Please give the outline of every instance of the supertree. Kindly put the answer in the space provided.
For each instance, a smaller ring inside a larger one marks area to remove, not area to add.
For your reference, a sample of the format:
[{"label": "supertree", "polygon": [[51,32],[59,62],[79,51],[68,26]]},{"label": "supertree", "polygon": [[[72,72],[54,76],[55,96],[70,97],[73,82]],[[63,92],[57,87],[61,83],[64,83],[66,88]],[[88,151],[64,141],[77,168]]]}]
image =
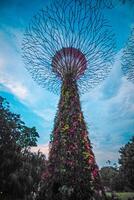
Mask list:
[{"label": "supertree", "polygon": [[43,177],[46,190],[43,193],[45,199],[66,199],[89,200],[93,195],[93,191],[102,190],[100,179],[98,166],[97,166],[90,142],[86,125],[81,108],[79,97],[79,92],[82,93],[89,90],[98,84],[107,77],[112,67],[115,48],[114,35],[107,21],[103,16],[102,11],[102,5],[99,10],[99,6],[93,6],[89,0],[71,0],[63,1],[61,0],[52,2],[49,6],[44,9],[40,10],[38,14],[34,17],[28,27],[24,36],[23,47],[23,57],[25,61],[27,69],[29,70],[35,80],[41,85],[56,93],[60,93],[60,99],[56,116],[54,122],[54,127],[50,139],[49,159],[47,171],[44,173]]},{"label": "supertree", "polygon": [[130,35],[127,42],[126,46],[123,51],[122,62],[122,69],[125,76],[126,76],[128,80],[132,81],[134,84],[134,27],[133,27]]}]

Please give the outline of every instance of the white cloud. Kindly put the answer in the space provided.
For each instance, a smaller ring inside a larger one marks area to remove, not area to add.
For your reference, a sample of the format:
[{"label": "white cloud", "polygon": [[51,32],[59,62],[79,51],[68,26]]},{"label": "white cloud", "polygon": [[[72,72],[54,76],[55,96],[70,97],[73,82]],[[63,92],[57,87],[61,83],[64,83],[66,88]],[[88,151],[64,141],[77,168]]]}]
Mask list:
[{"label": "white cloud", "polygon": [[121,146],[123,146],[129,139],[132,135],[134,130],[134,88],[133,84],[126,79],[123,75],[121,69],[121,64],[120,60],[121,54],[121,50],[116,57],[116,61],[113,67],[113,69],[110,75],[101,85],[94,89],[89,93],[86,94],[82,97],[84,114],[89,127],[89,136],[94,147],[94,151],[97,159],[97,162],[101,165],[105,164],[106,160],[117,161],[119,156],[118,152]]},{"label": "white cloud", "polygon": [[38,152],[39,151],[46,155],[46,158],[48,158],[49,150],[49,144],[48,143],[46,144],[41,144],[36,147],[31,147],[31,152]]},{"label": "white cloud", "polygon": [[3,69],[5,64],[5,60],[1,57],[0,58],[0,70],[2,70]]},{"label": "white cloud", "polygon": [[0,74],[0,78],[1,82],[0,83],[4,85],[6,88],[10,90],[10,92],[17,96],[19,99],[23,100],[27,97],[28,93],[28,91],[26,87],[19,82],[16,81],[11,78],[9,74],[8,76],[4,74]]},{"label": "white cloud", "polygon": [[109,160],[113,163],[117,163],[118,161],[119,155],[118,150],[120,149],[118,149],[114,151],[112,149],[110,150],[111,149],[107,150],[99,149],[95,151],[95,155],[97,163],[99,163],[99,167],[101,167],[107,164],[105,163]]},{"label": "white cloud", "polygon": [[46,108],[48,109],[40,110],[36,110],[35,113],[39,115],[38,116],[42,117],[45,121],[50,122],[52,122],[54,120],[55,110],[54,109]]},{"label": "white cloud", "polygon": [[[1,54],[0,61],[0,82],[4,87],[16,96],[22,101],[23,100],[25,100],[28,95],[28,88],[27,88],[25,83],[23,80],[23,71],[20,56],[18,53],[20,49],[20,45],[18,40],[22,34],[21,32],[15,29],[14,28],[14,32],[10,27],[7,32],[7,28],[6,26],[6,30],[4,26],[3,31],[0,31],[1,40],[0,41],[1,50],[0,48],[0,56]],[[18,36],[18,38],[17,39],[16,33]],[[10,36],[10,41],[9,38],[9,34]],[[5,31],[6,35],[4,32]]]}]

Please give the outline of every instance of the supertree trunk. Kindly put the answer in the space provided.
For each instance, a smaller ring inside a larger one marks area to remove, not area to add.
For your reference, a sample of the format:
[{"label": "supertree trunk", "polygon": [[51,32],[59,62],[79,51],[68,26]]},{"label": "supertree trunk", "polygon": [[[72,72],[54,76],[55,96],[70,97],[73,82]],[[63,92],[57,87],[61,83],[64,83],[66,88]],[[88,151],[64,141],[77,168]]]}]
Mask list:
[{"label": "supertree trunk", "polygon": [[53,132],[51,136],[50,148],[49,161],[48,171],[49,175],[49,184],[51,185],[49,195],[52,191],[53,200],[55,195],[57,195],[59,199],[60,194],[62,198],[64,197],[83,200],[86,199],[90,199],[92,195],[93,180],[98,174],[97,168],[89,139],[87,130],[80,104],[79,96],[76,81],[72,80],[71,75],[65,77],[63,82],[58,110],[55,120],[54,128]]}]

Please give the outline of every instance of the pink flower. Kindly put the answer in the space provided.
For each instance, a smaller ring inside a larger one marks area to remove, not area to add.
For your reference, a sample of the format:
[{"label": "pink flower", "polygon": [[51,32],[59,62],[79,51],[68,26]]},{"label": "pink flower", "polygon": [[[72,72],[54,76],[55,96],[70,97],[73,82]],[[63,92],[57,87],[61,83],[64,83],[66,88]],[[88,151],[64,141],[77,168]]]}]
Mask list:
[{"label": "pink flower", "polygon": [[98,175],[98,169],[96,167],[92,172],[94,178],[96,178]]}]

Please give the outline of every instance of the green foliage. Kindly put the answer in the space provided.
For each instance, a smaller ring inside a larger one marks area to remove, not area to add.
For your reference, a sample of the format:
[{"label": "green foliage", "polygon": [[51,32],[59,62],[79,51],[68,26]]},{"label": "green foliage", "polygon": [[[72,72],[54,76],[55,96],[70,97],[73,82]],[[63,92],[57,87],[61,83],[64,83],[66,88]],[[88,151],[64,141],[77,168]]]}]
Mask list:
[{"label": "green foliage", "polygon": [[55,120],[54,129],[51,136],[49,157],[48,166],[48,170],[44,175],[44,181],[42,182],[39,197],[40,200],[45,198],[48,200],[82,200],[89,200],[94,194],[95,188],[97,192],[99,183],[95,185],[93,182],[98,175],[98,169],[95,164],[95,160],[91,145],[89,140],[86,126],[80,104],[79,96],[76,82],[72,78],[70,74],[66,77],[62,87],[61,96],[60,100],[57,114]]},{"label": "green foliage", "polygon": [[124,178],[126,190],[134,190],[134,137],[132,137],[132,138],[125,146],[121,148],[119,152],[120,154],[119,164],[121,165],[120,167],[120,171],[122,175]]},{"label": "green foliage", "polygon": [[119,186],[120,188],[119,179],[120,181],[119,176],[119,172],[117,168],[110,166],[105,166],[107,167],[102,167],[100,171],[101,176],[103,185],[106,186],[104,187],[108,189],[106,190],[111,190],[109,191],[117,189],[117,186],[119,190],[120,189]]},{"label": "green foliage", "polygon": [[41,179],[42,174],[45,169],[45,159],[44,155],[39,152],[36,154],[29,151],[29,146],[36,146],[37,139],[39,136],[35,128],[35,127],[30,128],[26,126],[24,122],[20,118],[20,116],[11,112],[10,109],[9,104],[4,98],[0,97],[0,198],[19,200],[17,199],[31,199],[33,194],[37,192],[38,186]]},{"label": "green foliage", "polygon": [[[132,192],[117,192],[115,193],[116,195],[119,199],[120,200],[129,200],[130,197],[130,200],[134,200],[131,198],[134,198],[134,193]],[[111,198],[111,193],[108,192],[107,195],[109,198],[110,200]]]},{"label": "green foliage", "polygon": [[23,148],[25,147],[32,146],[36,146],[37,140],[37,139],[39,136],[35,128],[35,127],[30,128],[26,126],[24,122],[20,119],[20,115],[12,113],[10,110],[10,107],[8,102],[2,97],[0,97],[0,144],[4,144],[4,145],[15,142],[16,143]]},{"label": "green foliage", "polygon": [[[134,198],[134,193],[132,192],[124,192],[120,193],[117,193],[117,196],[122,200],[129,200],[129,197],[130,198]],[[133,199],[130,199],[131,200]]]},{"label": "green foliage", "polygon": [[119,150],[120,155],[119,164],[120,164],[119,168],[110,166],[104,167],[102,167],[100,171],[102,179],[103,184],[106,188],[110,190],[121,191],[134,191],[134,137],[132,137],[132,138],[124,147],[120,148],[120,152]]}]

